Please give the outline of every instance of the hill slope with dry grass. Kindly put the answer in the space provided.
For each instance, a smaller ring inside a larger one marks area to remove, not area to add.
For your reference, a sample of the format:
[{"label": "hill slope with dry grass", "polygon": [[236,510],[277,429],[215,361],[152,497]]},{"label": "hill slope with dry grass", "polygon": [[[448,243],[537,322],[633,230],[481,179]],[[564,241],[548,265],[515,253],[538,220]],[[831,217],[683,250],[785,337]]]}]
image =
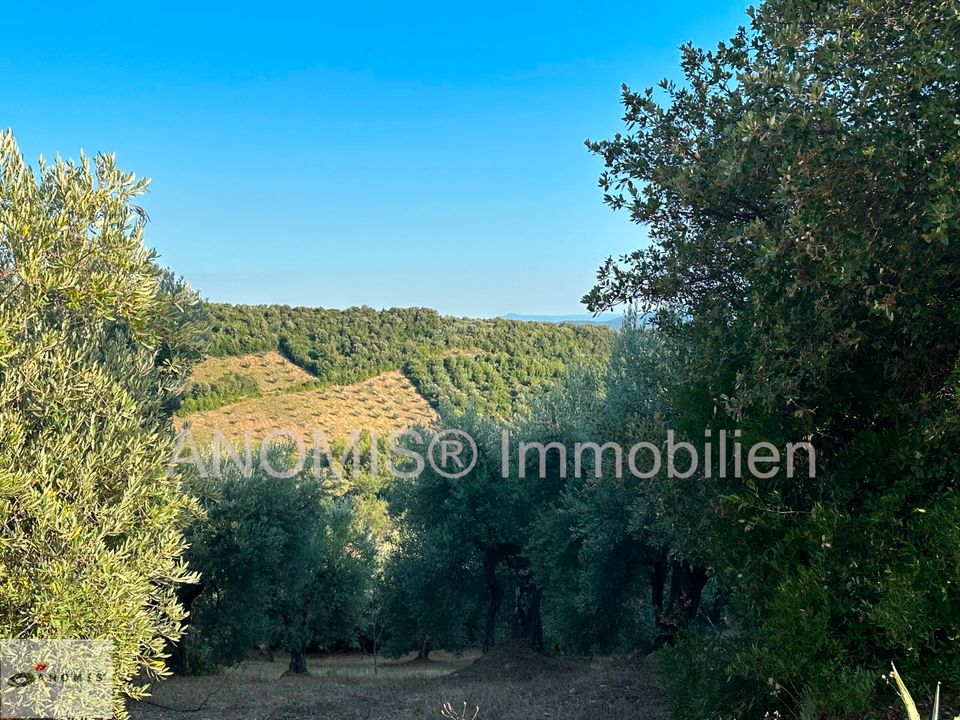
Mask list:
[{"label": "hill slope with dry grass", "polygon": [[273,391],[250,373],[257,369],[239,367],[230,358],[267,353],[278,354],[314,377],[317,384],[347,386],[389,371],[402,371],[435,408],[448,406],[457,411],[475,409],[488,415],[505,418],[520,410],[531,394],[562,377],[570,365],[592,366],[601,364],[609,354],[616,333],[605,327],[549,324],[506,320],[447,317],[427,308],[394,308],[383,310],[363,307],[340,310],[302,307],[207,304],[210,332],[209,353],[222,361],[206,380],[198,380],[184,403],[183,413],[212,409],[248,397]]},{"label": "hill slope with dry grass", "polygon": [[233,374],[245,374],[254,378],[263,393],[280,392],[318,382],[316,377],[288,360],[276,351],[263,352],[236,356],[214,357],[206,358],[194,368],[191,377],[191,384],[214,383],[221,378]]},{"label": "hill slope with dry grass", "polygon": [[[322,430],[328,439],[344,439],[351,431],[376,431],[382,434],[432,422],[437,414],[408,379],[397,371],[389,371],[351,385],[339,385],[296,391],[278,391],[268,395],[244,400],[209,411],[193,413],[178,420],[179,427],[188,427],[198,443],[208,443],[217,429],[229,439],[240,442],[248,432],[257,443],[274,431],[294,430],[303,438],[311,438],[316,431]],[[312,377],[274,352],[276,358],[264,359],[260,356],[243,356],[236,358],[215,358],[204,362],[222,364],[225,359],[238,366],[248,361],[252,367],[266,368],[276,380],[275,387],[299,387],[298,383],[284,385],[300,378],[297,372]]]}]

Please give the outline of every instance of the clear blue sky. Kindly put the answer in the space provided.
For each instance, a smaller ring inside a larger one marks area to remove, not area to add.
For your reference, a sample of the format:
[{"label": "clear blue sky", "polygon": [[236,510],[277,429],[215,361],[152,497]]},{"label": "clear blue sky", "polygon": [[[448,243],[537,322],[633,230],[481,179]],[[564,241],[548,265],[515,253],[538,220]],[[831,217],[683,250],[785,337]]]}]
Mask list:
[{"label": "clear blue sky", "polygon": [[644,245],[644,231],[604,206],[596,182],[602,163],[583,148],[584,138],[603,138],[620,129],[619,85],[645,87],[665,76],[679,78],[677,46],[688,40],[712,47],[744,23],[746,2],[693,0],[667,2],[366,4],[208,3],[182,3],[13,3],[5,7],[0,45],[0,126],[12,127],[28,159],[106,150],[116,152],[120,166],[154,179],[145,206],[151,217],[147,238],[167,263],[213,300],[340,307],[367,303],[375,307],[421,305],[460,315],[584,312],[579,302],[604,257]]}]

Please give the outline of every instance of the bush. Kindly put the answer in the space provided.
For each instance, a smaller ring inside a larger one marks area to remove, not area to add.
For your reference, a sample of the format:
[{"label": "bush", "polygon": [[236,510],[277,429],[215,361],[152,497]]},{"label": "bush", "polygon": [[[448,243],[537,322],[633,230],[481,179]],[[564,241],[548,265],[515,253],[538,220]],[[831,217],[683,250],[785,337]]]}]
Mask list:
[{"label": "bush", "polygon": [[[768,698],[757,692],[758,685],[753,678],[735,675],[730,670],[730,659],[743,649],[743,640],[728,632],[724,634],[711,627],[691,626],[678,639],[676,645],[665,647],[659,655],[659,670],[665,685],[672,716],[679,718],[720,718],[732,720],[746,715],[754,705],[761,706]],[[764,709],[778,709],[779,703],[772,708],[768,706]],[[729,705],[731,698],[736,698],[735,704]]]},{"label": "bush", "polygon": [[191,385],[178,409],[179,414],[185,415],[190,413],[216,409],[243,399],[260,396],[260,389],[256,378],[248,374],[236,373],[229,373],[210,383],[202,382]]}]

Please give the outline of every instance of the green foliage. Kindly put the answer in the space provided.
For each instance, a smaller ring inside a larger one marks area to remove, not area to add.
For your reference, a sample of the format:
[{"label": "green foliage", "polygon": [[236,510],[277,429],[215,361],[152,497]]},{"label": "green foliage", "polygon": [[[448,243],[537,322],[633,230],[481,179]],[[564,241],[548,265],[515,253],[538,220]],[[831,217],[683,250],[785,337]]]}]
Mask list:
[{"label": "green foliage", "polygon": [[[655,573],[661,573],[660,601],[666,584],[681,582],[670,571],[670,563],[684,559],[672,553],[672,534],[656,510],[652,483],[617,477],[613,454],[605,454],[598,466],[588,450],[577,478],[574,448],[578,442],[612,440],[628,446],[642,438],[657,441],[665,437],[662,418],[667,382],[675,365],[674,355],[658,334],[637,327],[632,314],[617,337],[610,362],[601,371],[571,368],[561,381],[533,399],[527,415],[502,428],[474,414],[458,416],[453,424],[471,432],[480,449],[477,467],[464,478],[447,479],[426,468],[419,478],[401,481],[392,489],[391,506],[403,542],[388,568],[388,597],[395,595],[388,618],[394,645],[401,651],[416,645],[424,635],[441,648],[472,634],[489,646],[503,630],[561,652],[586,653],[650,649],[662,633],[662,614],[672,607],[653,606]],[[519,478],[517,441],[563,444],[568,450],[565,465],[556,452],[548,452],[544,478],[539,478],[539,454],[527,455],[527,478]],[[511,433],[508,477],[502,477],[501,429]]]},{"label": "green foliage", "polygon": [[759,716],[764,710],[832,716],[870,713],[885,664],[891,657],[922,685],[960,677],[957,502],[958,408],[957,403],[960,257],[956,240],[960,222],[960,136],[957,125],[959,19],[954,2],[925,2],[769,0],[751,13],[752,25],[712,52],[683,48],[685,83],[639,93],[623,89],[628,133],[590,146],[608,166],[601,179],[607,202],[648,227],[654,244],[602,267],[598,285],[585,299],[593,310],[635,299],[658,310],[657,324],[682,349],[680,370],[669,391],[672,422],[689,434],[734,425],[743,429],[743,443],[812,441],[818,454],[816,479],[777,477],[663,486],[653,493],[684,555],[702,557],[732,590],[726,619],[742,640],[725,668],[738,695],[723,696],[720,675],[696,716]]},{"label": "green foliage", "polygon": [[650,573],[647,563],[655,553],[631,523],[636,519],[638,492],[609,478],[599,482],[575,482],[558,498],[554,507],[540,519],[534,531],[529,550],[538,579],[543,585],[543,622],[547,645],[572,654],[590,654],[647,650],[654,645],[656,631],[654,614],[650,602]]},{"label": "green foliage", "polygon": [[594,351],[602,353],[601,346],[570,347],[559,338],[552,339],[548,336],[540,336],[542,344],[513,349],[517,354],[501,351],[492,351],[478,355],[456,355],[423,359],[415,358],[406,362],[405,371],[421,393],[437,406],[449,408],[452,412],[461,413],[472,410],[496,417],[509,417],[512,413],[523,410],[526,402],[536,395],[536,391],[560,379],[563,375],[567,362],[589,362]]},{"label": "green foliage", "polygon": [[165,396],[163,407],[165,414],[171,415],[178,410],[183,400],[183,392],[190,370],[206,353],[209,341],[209,320],[205,306],[200,300],[198,293],[191,288],[182,277],[178,277],[170,269],[164,269],[160,277],[158,294],[160,299],[154,324],[157,334],[157,351],[155,363],[160,373],[160,392]]},{"label": "green foliage", "polygon": [[493,423],[473,415],[459,417],[455,426],[469,433],[477,442],[479,455],[475,469],[462,478],[450,479],[435,472],[429,463],[416,478],[398,478],[389,491],[390,510],[398,525],[399,544],[386,569],[386,597],[387,621],[392,635],[390,647],[396,652],[423,647],[425,638],[433,648],[461,648],[465,642],[491,644],[500,619],[498,611],[503,598],[503,563],[512,562],[511,575],[520,567],[516,564],[534,508],[523,496],[523,485],[500,479],[499,435]]},{"label": "green foliage", "polygon": [[458,544],[453,547],[428,541],[422,528],[412,528],[406,524],[401,527],[402,539],[390,555],[386,565],[380,589],[384,604],[384,619],[389,633],[383,648],[388,654],[399,656],[414,650],[424,657],[433,649],[458,650],[478,642],[480,621],[486,591],[481,579],[482,573],[472,553],[457,552]]},{"label": "green foliage", "polygon": [[260,396],[260,388],[256,378],[250,375],[241,373],[229,373],[211,382],[196,382],[191,384],[182,401],[178,410],[182,414],[215,409],[248,398]]},{"label": "green foliage", "polygon": [[[365,530],[357,523],[352,501],[330,497],[321,480],[307,469],[291,479],[273,477],[257,462],[248,478],[232,463],[224,463],[222,477],[195,481],[204,516],[188,528],[190,566],[201,573],[202,589],[192,602],[190,631],[181,650],[181,666],[188,672],[204,672],[239,661],[256,644],[282,648],[301,660],[308,647],[353,641],[370,597],[373,572],[373,546]],[[272,468],[286,468],[291,448],[276,446],[268,450]]]},{"label": "green foliage", "polygon": [[545,508],[532,531],[530,543],[534,569],[544,588],[544,628],[550,642],[566,650],[579,653],[647,650],[663,641],[667,616],[676,610],[663,591],[682,582],[681,574],[673,572],[673,564],[688,561],[659,505],[659,488],[675,482],[655,477],[644,481],[631,476],[624,456],[619,477],[613,453],[607,450],[598,465],[592,453],[585,453],[580,479],[575,477],[575,449],[577,442],[616,442],[626,450],[641,439],[662,446],[666,438],[667,389],[677,365],[675,349],[658,333],[637,326],[637,316],[629,311],[615,343],[607,367],[597,375],[575,371],[532,406],[531,418],[518,433],[522,436],[561,442],[568,450],[567,478],[551,477],[540,495]]},{"label": "green foliage", "polygon": [[732,718],[744,711],[742,699],[751,697],[754,691],[746,681],[728,672],[729,658],[743,650],[742,639],[729,632],[722,634],[712,627],[692,627],[683,633],[675,645],[664,649],[660,656],[660,675],[666,687],[671,712],[675,717],[694,718],[716,717],[716,708],[729,704]]},{"label": "green foliage", "polygon": [[178,585],[191,579],[180,560],[185,544],[177,525],[192,506],[166,468],[173,446],[168,409],[199,345],[196,296],[181,282],[162,272],[143,244],[145,215],[131,202],[146,190],[147,182],[117,169],[111,156],[41,165],[37,174],[25,165],[11,134],[0,134],[0,551],[0,637],[107,639],[114,643],[115,714],[124,717],[123,694],[142,697],[145,688],[134,677],[165,675],[164,646],[179,637],[184,614],[174,594]]}]

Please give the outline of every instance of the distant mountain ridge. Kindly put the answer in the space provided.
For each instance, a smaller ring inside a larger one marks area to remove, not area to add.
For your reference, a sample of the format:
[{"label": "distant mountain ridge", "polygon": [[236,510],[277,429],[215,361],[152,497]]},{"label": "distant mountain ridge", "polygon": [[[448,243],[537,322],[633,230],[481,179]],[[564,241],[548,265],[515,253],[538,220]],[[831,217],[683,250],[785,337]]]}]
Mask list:
[{"label": "distant mountain ridge", "polygon": [[548,315],[532,315],[513,313],[502,315],[502,319],[521,321],[551,323],[567,323],[584,324],[605,325],[614,329],[620,329],[624,320],[624,315],[600,316],[594,316],[590,314]]}]

